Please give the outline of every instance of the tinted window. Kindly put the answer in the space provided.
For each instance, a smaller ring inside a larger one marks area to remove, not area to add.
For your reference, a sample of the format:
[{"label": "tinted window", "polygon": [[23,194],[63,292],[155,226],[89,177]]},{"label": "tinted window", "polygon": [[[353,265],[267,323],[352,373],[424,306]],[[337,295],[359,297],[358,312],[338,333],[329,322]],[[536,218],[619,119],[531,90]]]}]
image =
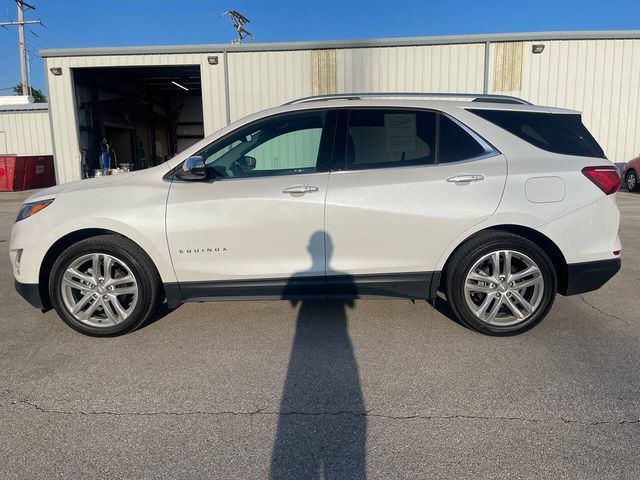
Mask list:
[{"label": "tinted window", "polygon": [[572,155],[604,158],[604,152],[582,123],[580,115],[574,114],[554,114],[535,112],[489,110],[473,110],[469,111],[497,125],[533,145],[542,149],[556,153]]},{"label": "tinted window", "polygon": [[345,154],[347,170],[431,164],[435,163],[435,149],[436,116],[434,112],[417,112],[402,110],[373,110],[364,109],[350,111]]},{"label": "tinted window", "polygon": [[455,162],[470,159],[486,153],[485,148],[476,141],[468,132],[455,122],[444,115],[440,115],[440,139],[438,163],[442,163]]},{"label": "tinted window", "polygon": [[326,114],[323,110],[299,114],[281,116],[251,125],[240,130],[227,138],[208,147],[201,153],[209,170],[214,172],[217,177],[230,178],[309,173],[316,172]]}]

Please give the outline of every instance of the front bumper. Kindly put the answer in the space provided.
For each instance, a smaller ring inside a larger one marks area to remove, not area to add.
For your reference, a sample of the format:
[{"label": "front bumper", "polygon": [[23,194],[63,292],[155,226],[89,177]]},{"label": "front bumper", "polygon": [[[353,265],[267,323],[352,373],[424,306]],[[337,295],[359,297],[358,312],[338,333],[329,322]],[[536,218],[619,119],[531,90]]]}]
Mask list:
[{"label": "front bumper", "polygon": [[567,265],[567,283],[566,290],[560,293],[567,295],[574,295],[589,292],[600,288],[614,276],[621,269],[621,261],[618,257],[614,259],[604,260],[570,264]]},{"label": "front bumper", "polygon": [[15,287],[17,292],[35,308],[44,309],[44,307],[40,293],[39,284],[21,283],[15,280]]}]

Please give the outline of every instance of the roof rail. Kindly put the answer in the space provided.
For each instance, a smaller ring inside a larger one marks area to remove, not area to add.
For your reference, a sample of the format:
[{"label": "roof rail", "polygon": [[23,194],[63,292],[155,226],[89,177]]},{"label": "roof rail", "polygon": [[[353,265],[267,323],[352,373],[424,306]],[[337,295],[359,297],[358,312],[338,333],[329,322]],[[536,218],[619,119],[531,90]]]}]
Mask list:
[{"label": "roof rail", "polygon": [[483,102],[504,103],[528,105],[532,105],[532,103],[520,98],[513,96],[494,94],[461,93],[413,92],[385,92],[381,93],[356,93],[332,94],[304,97],[286,103],[283,105],[291,105],[311,102],[332,100],[336,99],[347,100],[360,100],[364,98],[399,97],[432,97],[454,98],[468,98],[475,102]]}]

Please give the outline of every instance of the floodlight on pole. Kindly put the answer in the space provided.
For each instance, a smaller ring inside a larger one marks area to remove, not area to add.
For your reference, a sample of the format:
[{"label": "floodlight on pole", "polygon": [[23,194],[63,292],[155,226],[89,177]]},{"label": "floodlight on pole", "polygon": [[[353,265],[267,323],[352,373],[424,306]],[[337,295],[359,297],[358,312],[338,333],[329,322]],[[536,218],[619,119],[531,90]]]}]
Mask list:
[{"label": "floodlight on pole", "polygon": [[236,44],[243,43],[247,36],[254,40],[253,34],[245,28],[246,24],[250,23],[249,19],[236,10],[231,10],[223,13],[221,16],[225,16],[229,18],[232,23],[234,28],[238,34],[238,38],[234,39],[231,43]]}]

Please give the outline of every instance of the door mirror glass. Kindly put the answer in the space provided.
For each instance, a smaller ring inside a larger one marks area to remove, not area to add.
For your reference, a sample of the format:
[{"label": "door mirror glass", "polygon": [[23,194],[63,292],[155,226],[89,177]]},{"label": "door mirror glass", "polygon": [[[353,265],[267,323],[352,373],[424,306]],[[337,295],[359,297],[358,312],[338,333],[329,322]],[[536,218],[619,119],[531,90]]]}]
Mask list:
[{"label": "door mirror glass", "polygon": [[186,159],[182,166],[182,169],[176,172],[176,177],[182,180],[194,181],[206,179],[206,169],[204,160],[202,156],[193,156]]},{"label": "door mirror glass", "polygon": [[239,161],[239,165],[246,170],[251,170],[255,169],[257,161],[255,157],[244,155]]}]

